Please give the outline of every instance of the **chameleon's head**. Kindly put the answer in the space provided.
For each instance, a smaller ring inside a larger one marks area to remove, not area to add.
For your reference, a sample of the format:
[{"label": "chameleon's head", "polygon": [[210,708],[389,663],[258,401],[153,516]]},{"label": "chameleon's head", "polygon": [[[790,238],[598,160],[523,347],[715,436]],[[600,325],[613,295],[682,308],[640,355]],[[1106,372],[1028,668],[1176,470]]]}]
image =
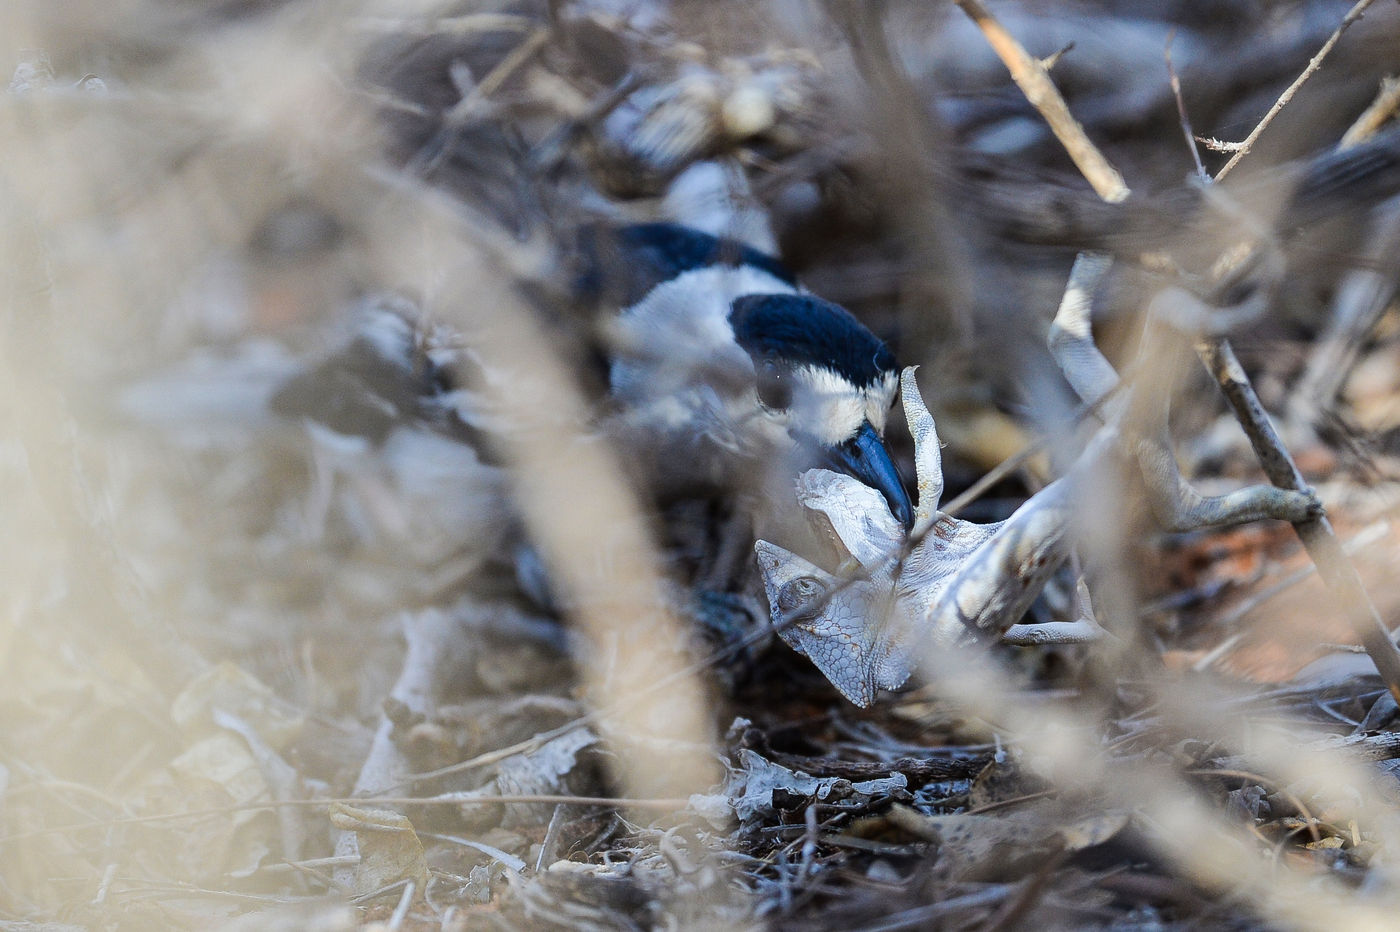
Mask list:
[{"label": "chameleon's head", "polygon": [[[815,531],[833,548],[843,576],[833,575],[800,556],[764,540],[754,545],[774,622],[785,642],[809,658],[845,696],[862,708],[872,702],[878,688],[899,688],[909,677],[916,651],[912,630],[924,607],[918,587],[903,586],[897,577],[920,552],[904,553],[909,544],[908,523],[894,512],[886,495],[846,473],[814,468],[803,473],[797,481],[797,497]],[[921,508],[911,511],[925,528],[942,490],[937,434],[918,394],[912,369],[905,372],[904,403],[917,448]]]},{"label": "chameleon's head", "polygon": [[887,626],[894,618],[895,603],[887,577],[884,582],[860,577],[841,579],[782,547],[760,540],[755,546],[774,624],[783,640],[800,653],[808,656],[837,689],[857,706],[868,707],[879,688],[894,689],[904,684],[910,673],[903,651],[891,650],[899,638],[889,638]]}]

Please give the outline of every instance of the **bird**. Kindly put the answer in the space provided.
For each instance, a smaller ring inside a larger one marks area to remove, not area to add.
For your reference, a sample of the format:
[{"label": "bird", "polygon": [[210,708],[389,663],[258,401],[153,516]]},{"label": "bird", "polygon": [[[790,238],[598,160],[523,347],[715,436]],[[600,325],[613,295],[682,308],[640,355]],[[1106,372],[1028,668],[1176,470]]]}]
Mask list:
[{"label": "bird", "polygon": [[[575,243],[575,300],[604,305],[601,346],[608,387],[595,432],[616,444],[642,484],[662,501],[739,495],[738,512],[755,512],[754,528],[795,548],[803,544],[780,530],[784,513],[807,539],[793,492],[793,481],[806,467],[821,466],[851,475],[884,494],[892,513],[907,526],[914,520],[910,498],[882,436],[899,387],[891,351],[848,310],[806,292],[779,260],[752,246],[675,223],[659,222],[580,228]],[[419,546],[441,537],[458,544],[485,538],[513,564],[520,587],[536,604],[552,605],[548,580],[510,514],[508,468],[496,454],[496,434],[510,428],[486,410],[474,385],[502,378],[468,345],[426,321],[414,301],[381,294],[359,302],[350,334],[331,352],[286,380],[270,398],[274,413],[305,425],[338,473],[356,474],[358,460],[381,463],[393,487],[426,507],[411,509],[461,526],[400,521],[420,537]],[[464,512],[489,500],[491,533],[483,537],[477,520]],[[463,500],[435,509],[430,500],[440,494]]]},{"label": "bird", "polygon": [[609,389],[617,414],[612,423],[624,449],[643,462],[655,485],[663,490],[742,488],[755,485],[770,494],[755,477],[772,474],[788,485],[803,470],[816,466],[847,473],[878,490],[906,528],[914,520],[910,497],[884,439],[887,417],[897,397],[899,379],[894,355],[878,337],[847,309],[807,292],[777,259],[751,246],[674,223],[632,224],[593,235],[592,252],[603,268],[590,271],[588,286],[628,301],[608,327]]}]

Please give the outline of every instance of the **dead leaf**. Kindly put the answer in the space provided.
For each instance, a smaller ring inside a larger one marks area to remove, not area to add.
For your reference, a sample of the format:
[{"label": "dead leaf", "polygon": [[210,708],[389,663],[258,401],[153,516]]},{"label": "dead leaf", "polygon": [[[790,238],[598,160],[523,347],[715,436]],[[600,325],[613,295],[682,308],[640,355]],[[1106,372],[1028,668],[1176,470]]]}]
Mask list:
[{"label": "dead leaf", "polygon": [[266,685],[234,663],[224,662],[213,666],[193,680],[172,703],[171,716],[177,725],[188,731],[212,722],[214,709],[222,710],[235,716],[252,726],[269,746],[281,751],[298,735],[303,723],[303,716],[293,707],[276,696]]},{"label": "dead leaf", "polygon": [[1105,843],[1120,832],[1128,823],[1131,815],[1125,810],[1110,810],[1090,815],[1062,827],[1059,831],[1063,849],[1069,851],[1079,851]]},{"label": "dead leaf", "polygon": [[1052,853],[1056,847],[1052,841],[1054,831],[1037,820],[1022,817],[960,814],[929,816],[908,807],[896,805],[890,811],[889,818],[892,823],[917,837],[934,842],[939,846],[939,861],[956,877],[963,880],[990,881],[1010,879],[1021,876]]},{"label": "dead leaf", "polygon": [[374,892],[402,881],[414,882],[420,895],[426,886],[428,870],[423,848],[410,820],[400,813],[385,809],[361,808],[335,802],[329,809],[331,824],[338,829],[355,833],[360,860],[355,871],[354,894],[361,895]]},{"label": "dead leaf", "polygon": [[1047,858],[1064,851],[1079,851],[1104,843],[1126,827],[1130,814],[1122,810],[1111,810],[1090,815],[1065,824],[1059,816],[1063,811],[1061,806],[1001,815],[962,814],[926,815],[910,807],[894,805],[887,816],[890,823],[918,837],[938,844],[940,861],[959,879],[981,881],[1011,880],[1020,877]]},{"label": "dead leaf", "polygon": [[[170,763],[170,771],[179,789],[179,795],[192,809],[216,800],[235,806],[269,799],[269,789],[256,760],[243,740],[231,732],[221,731],[197,741]],[[234,811],[218,820],[218,830],[191,831],[184,839],[182,856],[193,876],[213,876],[225,873],[235,876],[247,876],[257,869],[271,852],[266,822],[272,818],[268,811]]]}]

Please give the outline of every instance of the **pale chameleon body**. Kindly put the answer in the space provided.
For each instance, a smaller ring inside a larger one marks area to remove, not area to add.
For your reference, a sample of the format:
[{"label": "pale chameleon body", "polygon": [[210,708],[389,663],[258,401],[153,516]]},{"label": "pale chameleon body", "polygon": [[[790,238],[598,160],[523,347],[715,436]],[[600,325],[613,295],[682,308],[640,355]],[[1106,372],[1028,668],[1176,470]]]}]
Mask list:
[{"label": "pale chameleon body", "polygon": [[[918,392],[912,368],[903,375],[903,405],[916,448],[918,496],[913,532],[907,537],[878,493],[846,474],[809,469],[798,481],[798,499],[815,524],[825,526],[839,550],[849,553],[858,565],[845,580],[774,544],[759,540],[756,549],[774,619],[785,642],[810,658],[846,697],[860,706],[869,705],[878,688],[897,688],[910,676],[918,649],[953,645],[984,631],[993,637],[1019,618],[1067,554],[1071,480],[1067,476],[1043,490],[1005,521],[983,525],[957,519],[937,511],[943,485],[940,448],[933,420]],[[899,558],[909,540],[916,541],[901,564]]]},{"label": "pale chameleon body", "polygon": [[1096,407],[1103,423],[1067,474],[1030,498],[1007,521],[981,526],[939,513],[943,484],[940,449],[933,420],[923,403],[911,368],[904,371],[901,390],[906,417],[915,441],[918,490],[914,527],[907,537],[878,493],[850,477],[820,470],[804,472],[798,483],[798,498],[812,524],[853,560],[841,578],[766,540],[755,544],[775,626],[786,642],[810,658],[846,697],[866,707],[880,688],[897,688],[908,679],[920,654],[986,635],[1025,645],[1090,640],[1102,633],[1089,615],[1076,621],[1015,625],[1069,553],[1078,503],[1088,501],[1104,470],[1136,472],[1149,507],[1163,527],[1180,530],[1271,518],[1297,522],[1320,516],[1322,507],[1311,492],[1257,485],[1218,496],[1202,496],[1182,477],[1171,450],[1168,429],[1172,366],[1163,364],[1163,350],[1184,342],[1154,322],[1193,302],[1180,288],[1166,288],[1151,302],[1137,368],[1166,378],[1135,380],[1115,399],[1119,376],[1093,342],[1090,324],[1091,298],[1109,268],[1105,257],[1084,254],[1077,259],[1048,337],[1048,346],[1071,387],[1085,404]]},{"label": "pale chameleon body", "polygon": [[1102,426],[1068,474],[1035,494],[1005,521],[980,526],[939,512],[943,483],[940,448],[933,420],[923,403],[911,368],[903,371],[902,402],[915,443],[918,492],[914,527],[907,537],[879,494],[852,477],[824,470],[808,470],[798,481],[798,498],[810,520],[855,561],[844,578],[828,573],[800,556],[763,540],[755,545],[775,626],[786,643],[807,656],[849,700],[868,706],[879,688],[896,689],[910,677],[920,653],[986,637],[1021,644],[1069,643],[1096,639],[1102,632],[1090,618],[1047,624],[1016,624],[1070,551],[1076,503],[1102,468],[1122,468],[1135,459],[1146,482],[1158,490],[1148,497],[1173,505],[1164,509],[1178,526],[1197,526],[1272,517],[1296,521],[1319,507],[1310,494],[1258,486],[1217,498],[1203,499],[1181,481],[1166,446],[1138,436],[1126,444],[1115,421]]}]

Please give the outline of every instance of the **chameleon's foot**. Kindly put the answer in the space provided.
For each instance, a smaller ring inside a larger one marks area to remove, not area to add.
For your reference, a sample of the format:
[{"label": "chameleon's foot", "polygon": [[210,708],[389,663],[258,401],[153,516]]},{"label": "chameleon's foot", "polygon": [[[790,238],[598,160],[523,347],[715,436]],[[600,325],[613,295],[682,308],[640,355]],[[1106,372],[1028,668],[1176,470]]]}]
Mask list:
[{"label": "chameleon's foot", "polygon": [[1266,519],[1273,519],[1296,523],[1316,519],[1324,513],[1322,504],[1312,489],[1300,491],[1260,485],[1217,496],[1200,498],[1188,507],[1182,508],[1172,515],[1171,525],[1173,530],[1189,530],[1199,528],[1237,524]]}]

